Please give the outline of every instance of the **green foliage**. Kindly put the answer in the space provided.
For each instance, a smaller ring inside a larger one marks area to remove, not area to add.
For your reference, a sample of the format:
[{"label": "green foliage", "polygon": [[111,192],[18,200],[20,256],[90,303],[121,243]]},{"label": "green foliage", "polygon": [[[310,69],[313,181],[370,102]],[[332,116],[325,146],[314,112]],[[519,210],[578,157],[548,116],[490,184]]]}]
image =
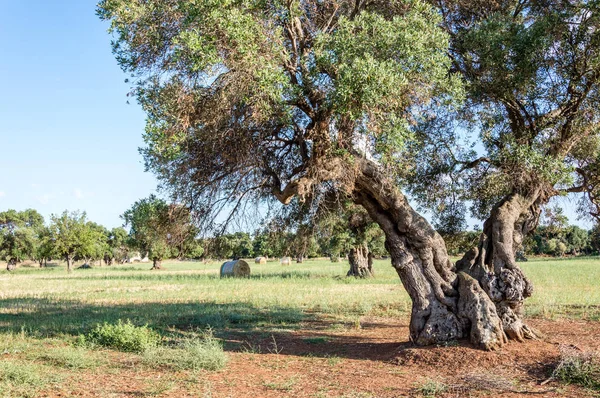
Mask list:
[{"label": "green foliage", "polygon": [[142,252],[142,255],[147,253],[148,257],[154,261],[159,261],[172,255],[183,258],[189,245],[194,242],[196,230],[192,224],[191,215],[188,209],[179,205],[171,205],[154,195],[149,196],[134,203],[131,208],[121,216],[130,229],[129,235],[130,239],[128,243]]},{"label": "green foliage", "polygon": [[[342,170],[337,176],[322,172],[333,159],[351,166],[364,149],[357,148],[357,142],[369,143],[367,152],[382,163],[398,165],[393,170],[404,170],[400,157],[407,154],[409,143],[422,138],[412,132],[415,123],[430,116],[422,110],[434,103],[440,107],[460,100],[463,93],[461,82],[449,73],[448,36],[440,27],[440,14],[422,0],[394,0],[385,2],[313,1],[266,2],[262,0],[170,2],[151,0],[132,4],[125,0],[103,0],[98,5],[98,16],[110,23],[110,31],[115,37],[113,51],[121,67],[133,76],[134,93],[148,116],[142,152],[148,170],[152,170],[176,198],[192,201],[207,228],[214,227],[217,212],[229,210],[238,215],[248,210],[247,202],[267,202],[280,195],[285,186],[304,178],[300,195],[316,208],[324,190],[350,190],[352,173]],[[241,253],[226,252],[220,256],[231,257]],[[264,246],[254,253],[266,256]],[[311,247],[312,242],[303,242],[301,246]]]},{"label": "green foliage", "polygon": [[228,357],[224,352],[221,342],[213,336],[212,331],[208,330],[201,338],[192,338],[184,340],[176,348],[159,347],[153,348],[144,352],[144,363],[153,367],[167,367],[174,370],[204,370],[215,371],[220,370],[225,367]]},{"label": "green foliage", "polygon": [[127,352],[143,352],[153,347],[157,346],[160,340],[160,336],[146,325],[144,326],[136,326],[128,319],[125,323],[120,320],[115,324],[106,323],[97,325],[88,335],[79,335],[79,343],[83,345],[87,345],[105,347]]},{"label": "green foliage", "polygon": [[55,215],[51,215],[51,223],[49,227],[53,248],[53,252],[70,262],[76,256],[87,259],[94,258],[100,258],[104,250],[105,238],[102,227],[94,223],[87,221],[85,212],[81,213],[76,211],[70,213],[66,211],[59,216]]},{"label": "green foliage", "polygon": [[42,243],[42,236],[44,233],[44,218],[35,210],[29,209],[19,212],[11,209],[0,213],[0,259],[7,261],[20,262],[27,259],[36,259],[39,247]]}]

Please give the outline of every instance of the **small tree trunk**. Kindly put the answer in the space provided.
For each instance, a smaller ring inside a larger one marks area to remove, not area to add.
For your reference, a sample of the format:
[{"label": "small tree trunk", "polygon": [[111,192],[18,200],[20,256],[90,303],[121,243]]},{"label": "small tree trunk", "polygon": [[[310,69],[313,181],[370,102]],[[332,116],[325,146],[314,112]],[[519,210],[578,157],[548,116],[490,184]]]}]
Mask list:
[{"label": "small tree trunk", "polygon": [[304,259],[304,255],[303,254],[299,254],[296,259],[296,262],[299,263],[303,263]]},{"label": "small tree trunk", "polygon": [[152,266],[151,270],[158,270],[162,269],[162,261],[159,259],[154,259],[153,262],[153,268]]},{"label": "small tree trunk", "polygon": [[350,277],[350,276],[364,278],[371,277],[374,275],[372,266],[373,262],[373,256],[366,245],[362,245],[357,247],[350,250],[348,254],[348,258],[350,266],[347,276]]},{"label": "small tree trunk", "polygon": [[66,258],[67,262],[67,272],[70,273],[72,272],[72,259],[70,255],[69,254]]},{"label": "small tree trunk", "polygon": [[15,258],[11,258],[7,263],[7,271],[13,271],[16,269],[17,261]]},{"label": "small tree trunk", "polygon": [[365,159],[356,159],[357,177],[353,192],[353,200],[365,208],[373,220],[379,224],[386,236],[386,247],[391,257],[391,261],[412,301],[412,311],[409,329],[411,340],[419,345],[435,344],[470,336],[472,342],[479,347],[490,350],[499,348],[507,342],[496,308],[486,293],[475,279],[465,273],[458,275],[448,256],[443,239],[423,217],[413,210],[404,196],[392,181],[379,171],[379,166]]}]

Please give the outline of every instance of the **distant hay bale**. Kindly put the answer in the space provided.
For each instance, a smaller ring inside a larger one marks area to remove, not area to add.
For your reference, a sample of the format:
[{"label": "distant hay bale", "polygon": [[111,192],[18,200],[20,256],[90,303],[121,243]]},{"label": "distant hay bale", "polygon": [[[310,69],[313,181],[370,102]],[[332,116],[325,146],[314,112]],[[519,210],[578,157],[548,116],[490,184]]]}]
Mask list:
[{"label": "distant hay bale", "polygon": [[256,257],[255,259],[255,263],[258,264],[266,264],[267,262],[267,258],[265,257]]},{"label": "distant hay bale", "polygon": [[233,260],[224,263],[221,267],[220,272],[220,277],[249,277],[251,272],[250,267],[246,261],[242,260]]},{"label": "distant hay bale", "polygon": [[282,257],[280,261],[281,265],[290,265],[291,263],[291,258],[289,257]]}]

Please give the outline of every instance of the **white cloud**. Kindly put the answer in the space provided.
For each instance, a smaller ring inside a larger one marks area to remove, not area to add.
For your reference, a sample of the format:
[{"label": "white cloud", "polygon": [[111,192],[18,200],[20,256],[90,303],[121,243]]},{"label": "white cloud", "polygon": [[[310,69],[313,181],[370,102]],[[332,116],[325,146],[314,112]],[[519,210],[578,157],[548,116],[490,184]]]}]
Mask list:
[{"label": "white cloud", "polygon": [[42,204],[46,204],[52,199],[56,196],[55,195],[47,193],[36,197],[37,201]]},{"label": "white cloud", "polygon": [[0,191],[0,198],[5,197],[6,197],[6,193],[4,191]]},{"label": "white cloud", "polygon": [[87,191],[83,191],[83,190],[79,188],[75,188],[73,191],[73,196],[78,200],[89,199],[87,198],[93,197],[95,196],[94,192]]}]

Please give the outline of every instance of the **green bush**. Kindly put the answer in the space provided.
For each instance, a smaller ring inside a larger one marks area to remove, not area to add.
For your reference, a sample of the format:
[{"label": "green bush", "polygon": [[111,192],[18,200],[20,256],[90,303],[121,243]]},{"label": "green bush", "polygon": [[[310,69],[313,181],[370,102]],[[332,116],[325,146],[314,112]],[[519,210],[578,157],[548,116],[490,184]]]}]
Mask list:
[{"label": "green bush", "polygon": [[158,347],[149,350],[144,353],[144,361],[148,366],[159,367],[163,366],[176,370],[199,370],[201,369],[213,371],[222,369],[225,365],[228,359],[219,340],[213,337],[212,332],[208,331],[202,338],[185,339],[177,348]]},{"label": "green bush", "polygon": [[153,347],[157,346],[160,340],[160,336],[146,325],[139,327],[132,324],[130,320],[123,322],[120,319],[117,324],[111,324],[105,323],[101,325],[97,325],[95,329],[85,336],[79,336],[79,342],[87,345],[107,347],[126,352],[143,352]]}]

